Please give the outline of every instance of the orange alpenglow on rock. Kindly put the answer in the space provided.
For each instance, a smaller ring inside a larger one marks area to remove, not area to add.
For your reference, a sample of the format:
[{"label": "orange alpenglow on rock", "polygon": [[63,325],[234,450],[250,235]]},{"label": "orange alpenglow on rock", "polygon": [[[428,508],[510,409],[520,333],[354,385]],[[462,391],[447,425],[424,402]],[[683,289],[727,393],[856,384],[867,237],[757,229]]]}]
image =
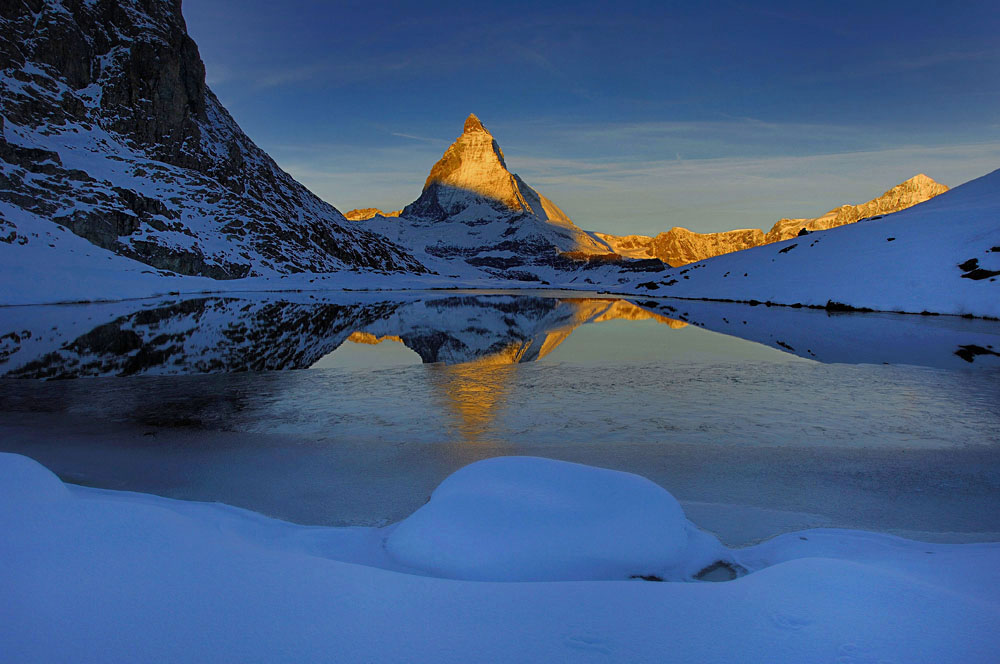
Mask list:
[{"label": "orange alpenglow on rock", "polygon": [[635,258],[657,258],[676,267],[724,254],[793,238],[804,230],[808,232],[825,230],[876,216],[893,213],[916,205],[948,191],[948,187],[923,174],[919,174],[884,192],[881,196],[859,205],[842,205],[817,218],[781,219],[765,234],[761,229],[744,229],[714,233],[697,233],[681,227],[675,227],[654,237],[633,235],[621,236],[599,233],[595,234],[610,245],[619,254]]},{"label": "orange alpenglow on rock", "polygon": [[[433,217],[452,216],[475,204],[473,193],[489,202],[500,203],[511,212],[531,214],[550,224],[582,232],[556,205],[529,186],[517,175],[508,170],[502,149],[476,115],[470,114],[464,123],[463,132],[431,169],[420,198],[404,209],[403,216]],[[607,247],[600,248],[607,252]]]},{"label": "orange alpenglow on rock", "polygon": [[808,231],[823,230],[851,223],[874,216],[893,213],[916,205],[948,191],[948,187],[921,173],[888,190],[878,197],[860,205],[845,205],[832,209],[821,217],[810,219],[783,219],[776,223],[766,235],[765,244],[793,238],[804,228]]},{"label": "orange alpenglow on rock", "polygon": [[354,209],[343,213],[345,218],[352,221],[359,221],[371,219],[376,216],[389,217],[397,217],[401,215],[402,210],[398,210],[389,212],[385,212],[377,208],[363,208],[359,209]]}]

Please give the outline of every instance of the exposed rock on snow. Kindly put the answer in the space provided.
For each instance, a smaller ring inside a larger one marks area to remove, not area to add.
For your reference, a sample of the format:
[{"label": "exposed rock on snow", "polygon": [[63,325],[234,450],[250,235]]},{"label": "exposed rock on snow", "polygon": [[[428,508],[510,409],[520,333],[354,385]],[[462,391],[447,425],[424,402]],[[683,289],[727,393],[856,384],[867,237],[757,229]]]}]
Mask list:
[{"label": "exposed rock on snow", "polygon": [[616,253],[635,258],[657,258],[675,267],[697,262],[704,259],[796,237],[804,230],[809,231],[823,230],[906,209],[948,191],[948,187],[937,182],[923,174],[919,174],[885,192],[881,196],[859,205],[842,205],[817,218],[781,219],[765,234],[761,229],[745,229],[714,233],[697,233],[681,227],[675,227],[654,237],[637,235],[619,236],[597,233],[600,238],[608,242]]},{"label": "exposed rock on snow", "polygon": [[781,219],[767,233],[764,242],[769,243],[790,239],[797,236],[803,228],[809,231],[824,230],[870,218],[903,210],[923,202],[948,191],[948,187],[923,174],[919,174],[884,192],[880,197],[858,205],[844,205],[829,211],[820,217],[809,219]]},{"label": "exposed rock on snow", "polygon": [[653,237],[641,235],[631,235],[619,236],[601,232],[594,232],[595,236],[604,241],[611,247],[614,252],[622,256],[639,259],[645,259],[654,258],[650,250]]},{"label": "exposed rock on snow", "polygon": [[187,34],[179,3],[156,0],[96,1],[7,2],[0,11],[0,241],[17,246],[44,243],[47,230],[65,228],[99,246],[159,268],[190,275],[230,278],[252,275],[361,268],[394,271],[426,271],[409,254],[382,237],[344,226],[345,218],[286,174],[242,132],[205,83],[205,72],[196,45]]},{"label": "exposed rock on snow", "polygon": [[743,229],[717,233],[701,234],[679,227],[674,227],[669,231],[658,235],[652,239],[649,250],[652,255],[673,266],[683,265],[709,257],[738,251],[760,245],[764,242],[764,233],[758,229]]}]

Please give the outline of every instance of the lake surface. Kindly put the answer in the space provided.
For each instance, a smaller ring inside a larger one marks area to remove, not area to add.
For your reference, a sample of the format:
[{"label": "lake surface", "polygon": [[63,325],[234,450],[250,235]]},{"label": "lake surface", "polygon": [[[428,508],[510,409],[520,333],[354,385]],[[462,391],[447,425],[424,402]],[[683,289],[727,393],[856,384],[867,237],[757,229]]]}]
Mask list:
[{"label": "lake surface", "polygon": [[490,455],[531,454],[638,472],[674,492],[694,521],[733,545],[812,526],[856,527],[939,541],[997,540],[1000,532],[1000,324],[990,321],[883,314],[829,314],[823,311],[658,299],[593,298],[576,293],[466,293],[447,292],[246,294],[60,306],[0,308],[0,449],[34,457],[71,482],[197,500],[220,501],[305,524],[368,525],[397,521],[421,505],[439,481],[459,467]]}]

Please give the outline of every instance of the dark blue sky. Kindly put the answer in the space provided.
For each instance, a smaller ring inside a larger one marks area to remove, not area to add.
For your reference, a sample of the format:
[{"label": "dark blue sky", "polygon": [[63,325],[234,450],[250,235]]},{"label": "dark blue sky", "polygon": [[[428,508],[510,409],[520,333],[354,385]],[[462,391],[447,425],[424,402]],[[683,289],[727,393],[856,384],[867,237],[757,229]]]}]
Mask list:
[{"label": "dark blue sky", "polygon": [[703,3],[633,2],[517,3],[405,3],[236,0],[186,0],[183,12],[207,66],[209,83],[247,132],[288,170],[341,210],[370,205],[395,209],[415,199],[430,167],[459,132],[466,114],[475,111],[504,147],[509,167],[564,208],[579,225],[614,232],[656,232],[677,224],[704,231],[769,225],[782,216],[816,216],[836,204],[866,200],[919,171],[952,186],[1000,166],[1000,10],[995,3]]}]

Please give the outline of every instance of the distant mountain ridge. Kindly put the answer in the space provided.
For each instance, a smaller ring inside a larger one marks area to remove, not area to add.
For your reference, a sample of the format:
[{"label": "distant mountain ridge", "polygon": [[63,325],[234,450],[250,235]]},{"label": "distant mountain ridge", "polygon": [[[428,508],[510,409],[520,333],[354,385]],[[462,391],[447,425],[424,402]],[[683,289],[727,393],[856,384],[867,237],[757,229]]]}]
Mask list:
[{"label": "distant mountain ridge", "polygon": [[595,234],[607,242],[617,253],[635,258],[657,258],[675,267],[692,263],[712,257],[793,238],[804,230],[808,232],[829,229],[872,217],[896,212],[916,205],[948,191],[948,187],[923,174],[918,174],[869,201],[858,205],[842,205],[817,218],[781,219],[766,233],[759,229],[744,229],[714,233],[697,233],[682,227],[675,227],[654,237],[636,235],[622,236],[600,233]]},{"label": "distant mountain ridge", "polygon": [[370,219],[376,216],[391,217],[397,217],[401,215],[402,210],[398,210],[389,212],[385,212],[377,208],[362,208],[350,210],[344,213],[345,218],[352,221],[360,221]]},{"label": "distant mountain ridge", "polygon": [[476,115],[469,114],[461,134],[432,168],[419,198],[401,210],[387,213],[373,207],[350,210],[346,216],[414,251],[445,259],[459,258],[500,278],[529,277],[522,268],[543,265],[567,269],[566,258],[593,260],[655,259],[674,267],[795,237],[802,231],[824,230],[905,209],[948,191],[948,187],[921,173],[862,204],[839,206],[816,218],[781,218],[767,233],[760,229],[743,229],[714,233],[699,233],[677,226],[654,237],[583,231],[561,209],[508,170],[502,148]]},{"label": "distant mountain ridge", "polygon": [[408,253],[384,238],[353,226],[331,205],[319,199],[281,169],[245,135],[205,83],[205,71],[196,45],[187,34],[179,0],[24,0],[0,4],[0,241],[16,246],[33,245],[58,246],[59,231],[68,230],[105,249],[164,270],[220,278],[357,269],[418,272],[427,270]]},{"label": "distant mountain ridge", "polygon": [[[655,296],[742,302],[754,305],[824,308],[831,317],[855,310],[1000,318],[1000,169],[923,202],[890,214],[878,214],[822,232],[808,234],[715,257],[653,275],[632,275],[618,286],[619,292],[647,292]],[[996,356],[997,349],[967,341],[951,350],[966,362],[978,355]],[[788,339],[776,339],[791,351]],[[899,338],[900,344],[913,341]]]}]

